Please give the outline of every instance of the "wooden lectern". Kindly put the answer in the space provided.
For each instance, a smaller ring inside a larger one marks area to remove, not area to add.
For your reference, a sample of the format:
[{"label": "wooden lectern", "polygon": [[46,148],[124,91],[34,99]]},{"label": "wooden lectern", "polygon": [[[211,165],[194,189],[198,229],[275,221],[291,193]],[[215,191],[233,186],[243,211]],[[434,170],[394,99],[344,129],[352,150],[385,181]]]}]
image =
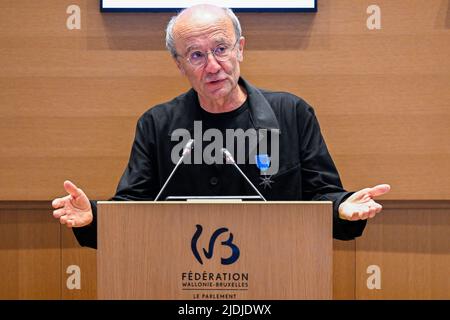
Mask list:
[{"label": "wooden lectern", "polygon": [[98,299],[162,299],[166,300],[191,299],[243,299],[250,300],[311,299],[332,299],[332,202],[245,202],[210,201],[206,202],[98,202],[98,267]]}]

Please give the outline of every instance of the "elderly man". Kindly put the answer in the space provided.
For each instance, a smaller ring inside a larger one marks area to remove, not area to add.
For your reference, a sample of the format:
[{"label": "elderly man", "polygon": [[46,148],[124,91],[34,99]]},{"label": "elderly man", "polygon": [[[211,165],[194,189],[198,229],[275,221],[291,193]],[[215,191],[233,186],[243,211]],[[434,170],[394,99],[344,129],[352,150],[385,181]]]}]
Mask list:
[{"label": "elderly man", "polygon": [[[219,163],[182,164],[164,191],[165,195],[199,195],[203,196],[250,195],[256,193],[251,184],[258,186],[258,190],[267,200],[332,200],[334,205],[333,236],[338,239],[347,240],[361,235],[367,220],[381,211],[381,206],[372,199],[389,191],[389,185],[380,185],[353,193],[347,192],[342,187],[339,176],[323,139],[313,109],[303,100],[289,93],[264,91],[256,88],[240,77],[240,64],[243,60],[245,42],[238,19],[231,10],[209,5],[197,5],[184,10],[170,21],[167,28],[166,44],[180,72],[189,79],[192,89],[169,102],[151,108],[140,117],[128,165],[121,179],[113,200],[154,200],[175,165],[172,152],[174,147],[174,132],[179,129],[191,133],[198,129],[198,123],[202,132],[211,129],[226,135],[227,130],[266,130],[269,140],[276,141],[276,148],[269,148],[264,159],[277,159],[277,170],[269,175],[264,174],[265,169],[258,160],[256,164],[247,155],[239,166],[252,183],[247,182],[234,166]],[[64,187],[69,195],[53,200],[54,217],[73,229],[81,245],[96,247],[96,206],[94,201],[89,201],[84,192],[69,181],[64,181]],[[194,148],[203,149],[197,137]],[[250,147],[246,146],[246,153]]]}]

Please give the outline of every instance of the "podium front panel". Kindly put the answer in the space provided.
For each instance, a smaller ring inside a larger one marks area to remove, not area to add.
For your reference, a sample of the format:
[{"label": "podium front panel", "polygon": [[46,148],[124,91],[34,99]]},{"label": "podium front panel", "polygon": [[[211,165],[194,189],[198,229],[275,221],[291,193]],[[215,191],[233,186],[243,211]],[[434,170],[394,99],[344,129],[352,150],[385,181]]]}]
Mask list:
[{"label": "podium front panel", "polygon": [[205,203],[169,202],[98,202],[98,299],[105,299],[239,299],[259,300],[274,299],[332,299],[332,202],[211,202]]}]

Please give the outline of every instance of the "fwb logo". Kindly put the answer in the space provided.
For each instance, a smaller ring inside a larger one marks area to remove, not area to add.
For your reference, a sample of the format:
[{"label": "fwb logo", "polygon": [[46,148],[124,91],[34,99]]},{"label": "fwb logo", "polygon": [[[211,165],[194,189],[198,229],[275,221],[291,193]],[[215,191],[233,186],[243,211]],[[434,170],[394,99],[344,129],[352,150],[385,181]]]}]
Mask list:
[{"label": "fwb logo", "polygon": [[[230,248],[232,253],[228,258],[221,258],[221,265],[228,265],[232,264],[237,261],[240,255],[240,251],[238,247],[233,243],[233,235],[230,231],[229,237],[226,241],[222,241],[221,244]],[[203,254],[207,259],[211,259],[213,255],[214,247],[216,241],[219,236],[223,233],[227,233],[229,230],[223,227],[216,230],[212,235],[209,242],[208,250],[202,248]],[[197,260],[200,264],[204,264],[201,258],[197,247],[197,243],[201,235],[203,230],[202,226],[197,224],[196,227],[197,229],[192,238],[191,243],[191,248],[194,255]]]}]

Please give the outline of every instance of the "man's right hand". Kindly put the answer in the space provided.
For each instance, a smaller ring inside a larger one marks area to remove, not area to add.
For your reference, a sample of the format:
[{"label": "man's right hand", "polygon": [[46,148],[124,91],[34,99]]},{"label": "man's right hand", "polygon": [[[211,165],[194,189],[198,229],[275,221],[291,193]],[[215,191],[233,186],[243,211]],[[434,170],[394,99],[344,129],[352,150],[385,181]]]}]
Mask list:
[{"label": "man's right hand", "polygon": [[75,227],[82,227],[90,224],[93,220],[93,215],[91,205],[85,193],[70,181],[64,181],[64,188],[69,195],[61,198],[57,198],[52,201],[52,205],[56,210],[53,211],[53,216],[58,219],[59,219],[61,224],[66,224],[68,228]]}]

